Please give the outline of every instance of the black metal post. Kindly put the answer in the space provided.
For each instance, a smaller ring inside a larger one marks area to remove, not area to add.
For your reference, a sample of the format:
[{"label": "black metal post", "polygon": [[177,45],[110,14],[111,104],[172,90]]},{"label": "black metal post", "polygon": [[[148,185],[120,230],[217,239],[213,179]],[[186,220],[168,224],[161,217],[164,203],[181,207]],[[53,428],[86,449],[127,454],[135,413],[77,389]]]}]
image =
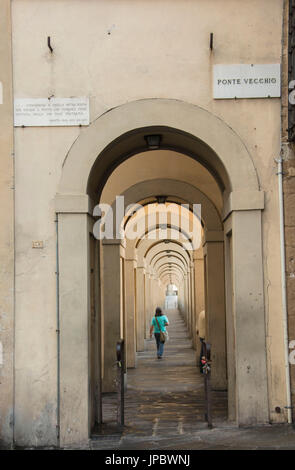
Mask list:
[{"label": "black metal post", "polygon": [[119,426],[124,426],[124,382],[125,360],[124,340],[122,339],[117,342],[116,352],[117,354],[117,422]]},{"label": "black metal post", "polygon": [[204,354],[205,360],[203,364],[204,383],[205,393],[205,419],[207,422],[210,429],[213,427],[212,420],[212,405],[211,382],[211,360],[210,362],[211,354],[211,345],[208,343],[204,343],[204,350],[205,348]]}]

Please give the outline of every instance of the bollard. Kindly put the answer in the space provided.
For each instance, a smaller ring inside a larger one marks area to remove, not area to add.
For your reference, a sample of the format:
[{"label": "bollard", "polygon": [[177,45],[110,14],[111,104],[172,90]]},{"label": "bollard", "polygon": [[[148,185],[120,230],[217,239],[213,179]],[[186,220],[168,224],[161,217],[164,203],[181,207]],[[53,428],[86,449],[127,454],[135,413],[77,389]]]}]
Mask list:
[{"label": "bollard", "polygon": [[205,419],[208,424],[208,428],[212,429],[213,426],[212,421],[212,405],[211,382],[211,346],[208,342],[203,345],[205,346],[204,350],[205,358],[202,362],[204,378],[205,398]]},{"label": "bollard", "polygon": [[116,350],[117,358],[117,424],[120,426],[124,426],[124,379],[125,361],[124,340],[122,339],[117,342]]}]

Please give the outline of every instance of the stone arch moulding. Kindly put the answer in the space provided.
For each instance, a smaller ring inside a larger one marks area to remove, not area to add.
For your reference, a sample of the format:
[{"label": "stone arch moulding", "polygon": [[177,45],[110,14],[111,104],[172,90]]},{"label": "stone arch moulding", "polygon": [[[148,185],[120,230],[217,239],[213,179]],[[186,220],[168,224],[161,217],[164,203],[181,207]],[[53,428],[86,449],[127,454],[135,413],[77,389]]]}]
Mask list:
[{"label": "stone arch moulding", "polygon": [[147,99],[126,103],[107,112],[92,122],[90,126],[84,129],[72,146],[64,160],[57,198],[57,211],[70,208],[75,205],[75,210],[84,211],[88,206],[87,194],[97,202],[97,193],[102,190],[102,186],[117,164],[118,160],[148,150],[144,138],[147,133],[161,132],[163,148],[175,149],[194,157],[210,170],[225,192],[227,203],[225,209],[226,214],[232,209],[262,208],[263,194],[259,189],[259,183],[253,162],[245,145],[237,134],[221,119],[198,106],[175,100],[163,99]]}]

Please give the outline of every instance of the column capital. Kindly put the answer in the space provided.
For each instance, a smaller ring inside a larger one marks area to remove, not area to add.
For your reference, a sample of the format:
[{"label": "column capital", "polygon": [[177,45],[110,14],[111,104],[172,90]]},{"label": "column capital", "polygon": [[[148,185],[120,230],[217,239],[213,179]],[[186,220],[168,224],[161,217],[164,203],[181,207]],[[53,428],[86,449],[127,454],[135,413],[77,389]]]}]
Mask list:
[{"label": "column capital", "polygon": [[118,252],[119,252],[120,256],[121,257],[125,259],[125,248],[121,243],[117,243],[117,241],[116,239],[114,244],[113,242],[112,244],[113,240],[106,240],[107,243],[102,243],[103,249],[108,250],[109,252],[109,248],[112,248]]},{"label": "column capital", "polygon": [[145,265],[139,265],[137,262],[137,270],[142,269],[144,272],[146,268],[145,269]]},{"label": "column capital", "polygon": [[229,215],[233,211],[261,210],[265,209],[264,208],[264,191],[234,191],[229,194],[227,198],[224,202],[224,207],[222,217],[224,221]]},{"label": "column capital", "polygon": [[102,245],[120,245],[124,248],[126,248],[126,243],[124,239],[111,239],[103,238],[102,241]]},{"label": "column capital", "polygon": [[93,210],[95,205],[93,200],[86,194],[57,194],[55,197],[55,213],[87,213],[93,216]]},{"label": "column capital", "polygon": [[126,258],[125,256],[125,263],[133,263],[134,267],[137,267],[137,260],[133,258]]},{"label": "column capital", "polygon": [[203,242],[203,246],[210,242],[223,242],[224,240],[224,232],[223,230],[218,231],[206,230],[204,232]]}]

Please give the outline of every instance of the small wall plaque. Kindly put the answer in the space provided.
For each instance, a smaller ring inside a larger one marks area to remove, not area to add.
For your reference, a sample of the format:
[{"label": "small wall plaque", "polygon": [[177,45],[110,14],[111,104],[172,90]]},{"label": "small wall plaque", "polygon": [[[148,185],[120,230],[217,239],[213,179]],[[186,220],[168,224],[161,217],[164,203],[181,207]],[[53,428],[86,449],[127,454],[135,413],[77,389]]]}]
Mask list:
[{"label": "small wall plaque", "polygon": [[68,126],[89,125],[89,98],[85,97],[79,98],[18,98],[14,100],[14,124],[16,127],[39,126]]},{"label": "small wall plaque", "polygon": [[39,248],[39,249],[44,247],[43,241],[33,241],[32,244],[32,248]]}]

